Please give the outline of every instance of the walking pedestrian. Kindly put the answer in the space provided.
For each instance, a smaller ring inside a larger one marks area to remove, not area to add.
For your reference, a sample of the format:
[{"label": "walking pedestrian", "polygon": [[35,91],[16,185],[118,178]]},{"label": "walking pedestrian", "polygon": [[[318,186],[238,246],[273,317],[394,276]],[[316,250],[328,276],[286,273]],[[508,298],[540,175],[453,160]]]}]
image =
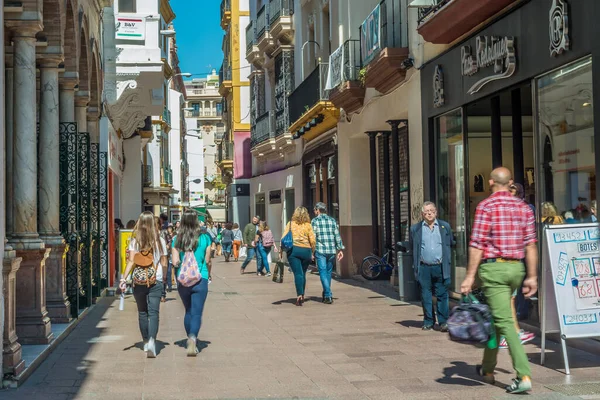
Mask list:
[{"label": "walking pedestrian", "polygon": [[[437,218],[437,209],[434,203],[428,201],[423,204],[421,211],[423,220],[411,226],[409,241],[414,255],[413,260],[413,269],[420,288],[424,319],[422,330],[429,331],[433,329],[436,316],[441,332],[448,332],[447,320],[449,316],[449,296],[448,289],[451,277],[450,267],[451,263],[451,246],[455,243],[449,223]],[[437,297],[437,307],[435,317],[433,311],[433,296]]]},{"label": "walking pedestrian", "polygon": [[210,220],[208,221],[207,222],[207,226],[206,230],[211,239],[211,258],[214,258],[216,254],[216,249],[217,249],[216,245],[217,241],[217,231],[216,227],[213,222]]},{"label": "walking pedestrian", "polygon": [[264,275],[263,270],[266,270],[266,276],[271,276],[270,268],[268,258],[273,246],[277,252],[277,249],[272,232],[266,222],[267,221],[261,221],[259,224],[259,228],[257,233],[255,237],[256,248],[260,256],[262,262],[256,275]]},{"label": "walking pedestrian", "polygon": [[257,269],[257,273],[259,272],[262,262],[260,257],[260,253],[256,251],[256,244],[255,240],[258,229],[258,225],[260,221],[260,216],[254,216],[251,223],[247,224],[244,229],[243,234],[243,242],[247,249],[247,254],[246,258],[242,264],[240,270],[240,274],[244,274],[245,269],[252,259],[256,256]]},{"label": "walking pedestrian", "polygon": [[222,244],[222,232],[223,228],[221,223],[216,224],[216,234],[217,232],[216,240],[215,245],[216,243],[216,255],[221,257],[223,249]]},{"label": "walking pedestrian", "polygon": [[145,211],[140,216],[134,228],[129,248],[129,259],[119,286],[123,292],[126,288],[126,278],[133,270],[133,293],[138,309],[139,326],[144,344],[144,350],[149,358],[156,357],[155,341],[158,333],[160,300],[163,289],[162,277],[166,275],[167,258],[166,253],[166,245],[163,239],[159,236],[154,216],[151,212]]},{"label": "walking pedestrian", "polygon": [[316,240],[307,209],[304,207],[297,207],[293,213],[291,221],[287,224],[282,236],[282,238],[286,236],[291,229],[293,244],[292,248],[287,257],[294,276],[297,297],[296,306],[302,306],[305,300],[306,278],[306,273],[310,263],[314,258],[313,254],[316,247]]},{"label": "walking pedestrian", "polygon": [[234,261],[238,262],[240,249],[241,248],[243,241],[243,236],[241,231],[239,228],[239,224],[235,223],[232,226],[233,238],[234,236],[233,245],[233,251]]},{"label": "walking pedestrian", "polygon": [[[191,209],[186,209],[183,214],[180,228],[172,244],[172,258],[174,265],[181,267],[177,288],[185,309],[184,324],[187,337],[187,356],[195,357],[198,352],[197,347],[197,339],[201,325],[203,311],[208,292],[208,287],[211,271],[211,240],[208,234],[201,234],[196,212]],[[184,268],[197,267],[201,277],[199,281],[190,286],[185,286]],[[181,266],[183,261],[195,263]],[[189,253],[190,258],[186,258]]]},{"label": "walking pedestrian", "polygon": [[323,304],[333,304],[333,297],[331,289],[332,275],[334,261],[337,259],[338,262],[342,260],[344,255],[343,253],[344,247],[341,237],[338,224],[335,219],[327,215],[327,205],[319,201],[315,206],[314,211],[316,216],[311,223],[316,239],[316,246],[315,257],[323,290],[322,297]]},{"label": "walking pedestrian", "polygon": [[229,263],[232,250],[233,242],[234,238],[234,234],[232,230],[232,223],[226,223],[224,228],[221,232],[221,245],[223,249],[223,254],[225,257],[225,261]]},{"label": "walking pedestrian", "polygon": [[[517,376],[505,390],[509,393],[523,393],[532,390],[531,373],[528,359],[515,328],[510,305],[511,294],[522,285],[522,290],[527,299],[537,292],[537,246],[535,218],[531,208],[523,201],[511,195],[509,188],[512,181],[511,172],[505,167],[493,169],[489,182],[493,194],[477,205],[472,231],[469,252],[469,262],[467,274],[461,286],[461,292],[467,295],[471,290],[478,270],[487,302],[493,317],[497,335],[505,337]],[[477,372],[486,383],[495,384],[494,372],[497,362],[498,348],[493,349],[485,348],[482,365],[477,367]],[[522,263],[525,258],[526,270]]]}]

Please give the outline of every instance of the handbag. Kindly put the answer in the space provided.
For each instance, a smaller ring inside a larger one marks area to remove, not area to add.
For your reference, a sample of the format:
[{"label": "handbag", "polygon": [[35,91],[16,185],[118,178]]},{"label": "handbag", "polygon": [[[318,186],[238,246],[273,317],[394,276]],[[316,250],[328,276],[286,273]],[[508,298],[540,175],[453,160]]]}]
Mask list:
[{"label": "handbag", "polygon": [[495,329],[491,312],[488,306],[479,302],[472,293],[462,297],[460,304],[452,309],[450,316],[447,322],[450,338],[454,341],[475,345],[479,347],[487,347],[490,349],[494,349],[498,347]]},{"label": "handbag", "polygon": [[247,256],[247,248],[245,247],[241,247],[239,253],[239,258],[246,258]]},{"label": "handbag", "polygon": [[281,239],[281,249],[286,252],[290,252],[292,250],[293,246],[293,236],[291,227],[291,223],[288,223],[288,231],[285,236]]}]

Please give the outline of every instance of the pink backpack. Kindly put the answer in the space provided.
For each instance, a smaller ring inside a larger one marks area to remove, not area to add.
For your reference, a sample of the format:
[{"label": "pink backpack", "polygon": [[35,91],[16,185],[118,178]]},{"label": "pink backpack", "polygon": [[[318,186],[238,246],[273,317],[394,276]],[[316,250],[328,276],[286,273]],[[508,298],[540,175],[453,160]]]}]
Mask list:
[{"label": "pink backpack", "polygon": [[266,247],[272,247],[274,244],[274,238],[271,230],[266,230],[268,231],[263,231],[261,234],[263,246]]},{"label": "pink backpack", "polygon": [[201,281],[202,277],[200,273],[198,264],[196,260],[195,255],[193,251],[186,251],[184,257],[180,270],[179,275],[177,279],[180,284],[186,287],[190,287]]}]

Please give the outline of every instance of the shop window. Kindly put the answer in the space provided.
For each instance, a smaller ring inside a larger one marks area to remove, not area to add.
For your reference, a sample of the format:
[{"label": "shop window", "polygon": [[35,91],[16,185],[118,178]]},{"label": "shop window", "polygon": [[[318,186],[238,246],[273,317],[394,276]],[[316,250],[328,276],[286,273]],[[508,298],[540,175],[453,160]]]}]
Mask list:
[{"label": "shop window", "polygon": [[291,221],[293,213],[295,209],[295,190],[293,189],[286,189],[285,192],[285,218],[284,225]]},{"label": "shop window", "polygon": [[[541,169],[538,176],[541,182],[541,209],[538,215],[542,221],[553,222],[590,222],[594,220],[596,193],[596,175],[594,138],[592,58],[589,57],[554,71],[536,80],[538,106],[539,152]],[[562,218],[553,218],[555,213],[559,214]]]},{"label": "shop window", "polygon": [[259,193],[255,195],[255,214],[253,215],[257,215],[263,220],[267,219],[266,218],[266,207],[265,194],[263,193]]},{"label": "shop window", "polygon": [[465,202],[464,146],[463,127],[463,118],[462,109],[450,112],[435,119],[436,165],[436,185],[438,218],[447,221],[455,234],[456,244],[453,249],[452,260],[452,276],[451,289],[457,291],[466,273],[467,261],[467,234]]},{"label": "shop window", "polygon": [[119,13],[136,13],[136,0],[120,0],[118,1],[119,9]]}]

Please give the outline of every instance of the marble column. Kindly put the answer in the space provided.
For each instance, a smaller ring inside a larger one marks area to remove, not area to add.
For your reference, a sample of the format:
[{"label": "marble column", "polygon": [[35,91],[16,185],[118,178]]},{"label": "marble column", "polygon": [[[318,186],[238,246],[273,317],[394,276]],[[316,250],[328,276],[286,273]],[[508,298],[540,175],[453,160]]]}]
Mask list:
[{"label": "marble column", "polygon": [[4,286],[3,290],[4,296],[4,321],[2,363],[2,373],[17,376],[24,370],[25,363],[22,357],[22,352],[21,345],[18,341],[18,337],[16,333],[16,274],[20,266],[21,258],[17,258],[14,250],[4,252],[3,267],[2,271]]},{"label": "marble column", "polygon": [[88,132],[87,119],[87,110],[89,101],[89,97],[86,92],[76,93],[75,100],[75,120],[78,126],[78,132]]},{"label": "marble column", "polygon": [[13,135],[14,139],[13,148],[13,192],[14,202],[13,207],[14,225],[10,243],[16,251],[16,256],[23,259],[16,278],[16,330],[20,344],[42,344],[49,343],[53,337],[50,320],[47,315],[45,285],[45,262],[49,252],[40,238],[38,232],[37,160],[36,71],[35,34],[42,30],[39,22],[30,22],[12,27],[13,34],[13,73],[14,85],[13,92],[14,114]]},{"label": "marble column", "polygon": [[88,107],[87,120],[87,131],[90,135],[90,143],[99,143],[100,139],[99,118],[98,109],[94,107]]},{"label": "marble column", "polygon": [[61,77],[59,81],[60,86],[59,91],[59,118],[60,122],[76,122],[75,115],[75,88],[77,85],[77,79],[70,77]]},{"label": "marble column", "polygon": [[59,177],[60,173],[59,122],[59,78],[58,65],[63,61],[62,57],[43,59],[40,64],[40,128],[38,152],[40,168],[38,172],[39,176],[39,233],[50,253],[46,262],[46,307],[51,321],[57,323],[67,323],[71,320],[69,303],[66,291],[66,259],[64,255],[66,244],[60,232],[60,186]]},{"label": "marble column", "polygon": [[6,235],[8,239],[11,236],[14,228],[13,205],[13,168],[14,158],[13,145],[14,141],[13,132],[13,115],[14,111],[13,96],[13,73],[12,62],[7,63],[5,73],[5,138],[5,180],[6,214]]}]

